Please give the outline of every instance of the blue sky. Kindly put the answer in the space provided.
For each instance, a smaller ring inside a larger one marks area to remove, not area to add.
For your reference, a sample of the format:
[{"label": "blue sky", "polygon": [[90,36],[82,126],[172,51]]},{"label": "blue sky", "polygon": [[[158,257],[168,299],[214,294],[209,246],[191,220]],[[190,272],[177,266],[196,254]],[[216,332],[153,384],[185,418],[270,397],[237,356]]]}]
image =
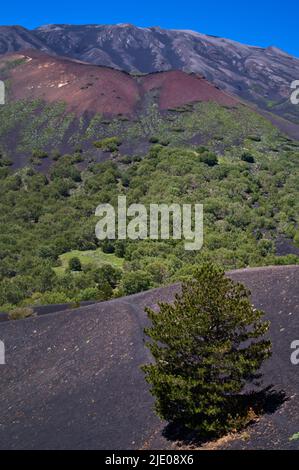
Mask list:
[{"label": "blue sky", "polygon": [[98,1],[90,0],[86,2],[71,0],[64,1],[60,0],[37,1],[31,0],[15,0],[8,2],[2,2],[0,13],[0,24],[5,25],[19,24],[29,28],[33,28],[43,24],[56,23],[72,23],[76,24],[93,23],[103,24],[132,23],[138,26],[158,26],[166,28],[191,29],[201,32],[230,38],[248,44],[263,46],[274,45],[286,51],[299,57],[299,35],[298,31],[299,5],[298,0],[250,0],[236,0],[232,1],[218,0],[186,0],[182,1],[172,0],[141,0],[137,1],[129,0]]}]

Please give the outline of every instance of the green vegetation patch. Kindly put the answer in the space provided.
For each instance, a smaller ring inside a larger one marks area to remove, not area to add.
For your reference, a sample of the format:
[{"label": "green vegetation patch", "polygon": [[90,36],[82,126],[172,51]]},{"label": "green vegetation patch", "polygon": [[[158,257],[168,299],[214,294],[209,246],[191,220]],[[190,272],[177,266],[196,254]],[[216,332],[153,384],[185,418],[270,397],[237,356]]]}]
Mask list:
[{"label": "green vegetation patch", "polygon": [[[195,268],[207,261],[213,261],[227,269],[276,264],[299,263],[296,255],[277,256],[276,241],[282,236],[295,245],[299,244],[298,213],[299,146],[281,134],[267,121],[244,107],[228,109],[209,103],[201,103],[191,106],[186,113],[169,112],[161,113],[154,105],[133,121],[127,122],[116,118],[104,123],[100,115],[91,120],[66,118],[63,104],[46,105],[40,101],[15,103],[0,108],[0,310],[8,310],[29,305],[86,300],[103,300],[186,279],[191,276]],[[109,203],[116,208],[118,195],[127,195],[127,204],[142,203],[148,208],[151,203],[204,204],[204,244],[202,250],[192,253],[184,250],[184,240],[150,240],[98,241],[95,235],[95,209],[99,204]],[[99,153],[93,145],[94,140],[119,148],[106,162],[95,163]],[[140,141],[146,144],[137,155],[121,157],[120,150],[131,142],[133,146]],[[15,172],[10,162],[23,157],[26,148],[32,160],[27,166]],[[61,149],[61,141],[76,143],[74,150],[66,154]],[[20,152],[8,151],[9,141],[13,141]],[[35,166],[39,162],[46,174],[37,172]],[[69,261],[77,257],[80,263],[73,263],[70,270]]]},{"label": "green vegetation patch", "polygon": [[105,253],[99,248],[95,250],[88,250],[84,251],[74,250],[63,254],[58,257],[62,265],[53,269],[58,276],[64,274],[69,265],[70,260],[74,258],[78,258],[81,263],[82,267],[89,265],[93,265],[99,267],[105,264],[109,264],[115,267],[123,269],[124,259],[120,258],[116,256],[112,253]]}]

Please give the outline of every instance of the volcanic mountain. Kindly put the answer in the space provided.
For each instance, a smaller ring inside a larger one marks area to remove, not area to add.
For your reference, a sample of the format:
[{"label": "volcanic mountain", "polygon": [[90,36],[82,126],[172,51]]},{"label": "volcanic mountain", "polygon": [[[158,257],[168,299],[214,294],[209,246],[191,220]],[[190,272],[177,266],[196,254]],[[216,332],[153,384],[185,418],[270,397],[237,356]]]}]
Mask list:
[{"label": "volcanic mountain", "polygon": [[46,25],[30,31],[19,26],[7,27],[0,27],[0,54],[32,48],[96,64],[133,72],[149,73],[177,69],[200,74],[221,88],[242,98],[256,104],[261,108],[270,111],[296,123],[299,119],[298,107],[290,103],[290,84],[299,77],[299,60],[274,46],[266,48],[247,46],[231,40],[186,30],[167,30],[157,27],[141,28],[128,24],[116,25]]}]

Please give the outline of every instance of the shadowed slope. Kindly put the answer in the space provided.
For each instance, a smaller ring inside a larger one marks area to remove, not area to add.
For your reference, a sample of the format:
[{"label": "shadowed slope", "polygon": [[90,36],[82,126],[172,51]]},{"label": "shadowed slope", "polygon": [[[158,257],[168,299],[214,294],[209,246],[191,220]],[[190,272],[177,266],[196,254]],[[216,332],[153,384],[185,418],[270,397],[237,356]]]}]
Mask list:
[{"label": "shadowed slope", "polygon": [[[152,412],[153,401],[139,366],[150,359],[144,345],[143,329],[147,321],[144,311],[145,306],[154,306],[158,300],[171,300],[180,286],[172,286],[70,311],[61,312],[31,319],[0,324],[0,336],[6,346],[6,366],[1,366],[0,413],[1,418],[0,435],[0,448],[5,449],[55,448],[110,449],[170,448],[175,445],[162,437],[163,424]],[[264,385],[272,384],[279,390],[284,389],[289,399],[275,414],[264,417],[259,423],[252,427],[251,436],[245,445],[250,448],[296,448],[296,442],[287,440],[293,433],[298,432],[298,404],[295,397],[299,390],[299,381],[296,367],[290,363],[290,343],[294,340],[299,329],[298,302],[299,266],[240,270],[229,274],[233,279],[244,282],[252,291],[254,305],[267,311],[267,316],[272,322],[273,357],[264,367]],[[237,441],[234,445],[238,447],[245,444]]]}]

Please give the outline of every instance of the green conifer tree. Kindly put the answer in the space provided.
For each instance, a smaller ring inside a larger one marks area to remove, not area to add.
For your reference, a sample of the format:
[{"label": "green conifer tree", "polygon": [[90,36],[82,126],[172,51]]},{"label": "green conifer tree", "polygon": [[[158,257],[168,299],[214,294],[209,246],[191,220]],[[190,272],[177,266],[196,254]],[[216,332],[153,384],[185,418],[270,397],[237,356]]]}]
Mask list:
[{"label": "green conifer tree", "polygon": [[242,285],[226,277],[224,271],[211,264],[204,264],[197,272],[193,280],[183,284],[181,294],[176,295],[174,303],[159,303],[159,311],[146,309],[152,326],[145,331],[151,341],[147,344],[155,360],[153,364],[143,366],[146,378],[156,399],[156,410],[159,416],[170,422],[179,422],[206,435],[217,435],[236,427],[240,421],[238,400],[246,382],[255,377],[263,362],[271,353],[271,342],[264,337],[269,327],[269,323],[262,320],[264,313],[254,308],[249,298],[250,292]]}]

